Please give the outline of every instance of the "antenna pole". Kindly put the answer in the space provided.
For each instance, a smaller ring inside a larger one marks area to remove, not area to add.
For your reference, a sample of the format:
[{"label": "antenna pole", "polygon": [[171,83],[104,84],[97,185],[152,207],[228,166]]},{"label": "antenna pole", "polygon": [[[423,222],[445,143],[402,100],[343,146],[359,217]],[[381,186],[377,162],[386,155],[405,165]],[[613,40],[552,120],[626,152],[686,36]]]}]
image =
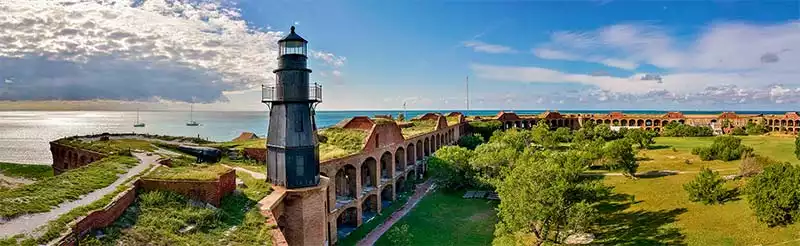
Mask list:
[{"label": "antenna pole", "polygon": [[466,82],[465,80],[466,86],[466,108],[468,112],[470,109],[469,91],[469,79],[467,75],[466,78]]}]

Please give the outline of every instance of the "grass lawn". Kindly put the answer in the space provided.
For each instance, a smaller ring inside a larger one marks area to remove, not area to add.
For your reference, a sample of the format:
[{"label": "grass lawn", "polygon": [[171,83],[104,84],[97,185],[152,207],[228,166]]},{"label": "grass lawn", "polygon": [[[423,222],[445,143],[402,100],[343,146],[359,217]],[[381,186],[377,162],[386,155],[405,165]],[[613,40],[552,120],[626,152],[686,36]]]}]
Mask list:
[{"label": "grass lawn", "polygon": [[221,165],[195,165],[191,166],[184,166],[170,167],[162,166],[142,177],[147,179],[170,180],[215,180],[219,178],[219,176],[229,171],[231,169]]},{"label": "grass lawn", "polygon": [[155,151],[155,146],[148,141],[136,139],[112,139],[105,141],[84,141],[79,138],[65,138],[58,140],[58,143],[81,149],[94,151],[100,153],[111,154],[111,155],[120,153],[130,150]]},{"label": "grass lawn", "polygon": [[392,202],[390,206],[382,208],[380,213],[376,215],[376,216],[353,231],[344,238],[340,238],[337,242],[337,245],[356,245],[356,243],[365,237],[371,231],[382,223],[393,213],[406,203],[408,199],[414,191],[409,187],[414,186],[412,182],[419,183],[423,181],[419,180],[413,180],[415,181],[405,183],[408,187],[404,192],[397,194],[396,200]]},{"label": "grass lawn", "polygon": [[362,130],[331,127],[332,128],[327,128],[318,132],[320,144],[319,148],[320,154],[320,160],[325,160],[338,158],[354,154],[362,150],[365,141],[367,136],[367,132]]},{"label": "grass lawn", "polygon": [[119,174],[125,173],[129,168],[139,163],[134,157],[114,156],[79,168],[68,171],[57,176],[48,177],[34,183],[8,190],[0,191],[0,217],[14,217],[24,214],[50,211],[53,207],[63,202],[77,200],[80,196],[113,183],[117,179]]},{"label": "grass lawn", "polygon": [[424,197],[412,210],[377,241],[376,245],[395,245],[389,238],[389,234],[398,227],[407,224],[409,229],[410,239],[410,245],[491,245],[495,225],[498,220],[495,209],[498,203],[493,201],[478,199],[462,199],[463,192],[451,193],[438,190]]},{"label": "grass lawn", "polygon": [[[694,178],[695,174],[681,174],[676,175],[633,180],[619,176],[606,176],[603,183],[613,186],[617,199],[600,207],[605,213],[602,219],[597,243],[611,245],[769,245],[800,239],[800,224],[783,227],[770,228],[757,220],[749,206],[746,196],[740,194],[736,200],[720,205],[705,205],[690,201],[682,186]],[[661,137],[656,139],[656,146],[666,146],[651,150],[640,151],[639,157],[646,157],[640,164],[639,171],[658,170],[671,170],[696,171],[705,166],[715,169],[733,169],[719,172],[723,175],[736,173],[740,161],[723,162],[719,161],[700,161],[698,157],[690,154],[691,148],[710,145],[714,138],[669,138]],[[761,136],[742,136],[743,143],[754,148],[757,153],[783,161],[798,163],[793,155],[794,137]],[[747,180],[737,180],[726,183],[727,188],[735,188],[743,186]],[[691,159],[693,164],[685,164],[684,159]],[[785,245],[797,245],[799,240]]]},{"label": "grass lawn", "polygon": [[53,176],[53,168],[49,165],[34,165],[26,164],[4,163],[0,162],[0,173],[6,176],[22,178],[37,180]]},{"label": "grass lawn", "polygon": [[413,125],[409,127],[402,128],[401,130],[403,135],[406,139],[422,134],[434,131],[436,127],[436,120],[412,120]]}]

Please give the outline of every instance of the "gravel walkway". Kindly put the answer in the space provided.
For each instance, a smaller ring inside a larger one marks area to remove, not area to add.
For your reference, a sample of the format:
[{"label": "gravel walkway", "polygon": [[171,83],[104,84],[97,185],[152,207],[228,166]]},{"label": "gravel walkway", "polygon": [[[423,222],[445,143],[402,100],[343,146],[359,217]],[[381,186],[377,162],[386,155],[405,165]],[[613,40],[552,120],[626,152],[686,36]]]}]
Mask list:
[{"label": "gravel walkway", "polygon": [[47,212],[23,215],[12,219],[8,221],[0,221],[0,238],[11,236],[24,233],[30,236],[37,237],[45,231],[36,229],[42,226],[75,208],[89,204],[100,199],[107,194],[114,192],[119,185],[129,178],[138,174],[144,171],[160,157],[156,155],[148,156],[143,153],[134,153],[135,157],[140,160],[139,164],[133,167],[126,173],[121,176],[114,182],[108,186],[89,193],[76,200],[60,204],[58,207]]},{"label": "gravel walkway", "polygon": [[417,187],[414,194],[400,210],[396,211],[385,221],[380,225],[371,231],[367,236],[357,243],[357,246],[371,246],[398,221],[417,205],[417,203],[435,187],[433,184],[432,180],[429,180]]}]

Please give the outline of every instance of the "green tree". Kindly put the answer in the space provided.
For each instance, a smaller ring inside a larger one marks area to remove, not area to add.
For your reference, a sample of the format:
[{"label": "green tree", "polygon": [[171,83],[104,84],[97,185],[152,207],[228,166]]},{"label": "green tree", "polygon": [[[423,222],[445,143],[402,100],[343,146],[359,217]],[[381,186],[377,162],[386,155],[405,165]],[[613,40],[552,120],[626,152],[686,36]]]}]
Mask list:
[{"label": "green tree", "polygon": [[713,143],[707,147],[699,147],[692,149],[692,154],[698,155],[703,160],[719,160],[728,161],[740,159],[744,154],[752,153],[753,149],[745,145],[741,144],[741,139],[730,135],[720,136],[715,137]]},{"label": "green tree", "polygon": [[491,137],[489,141],[491,143],[502,143],[518,151],[521,151],[536,141],[532,139],[530,131],[514,128],[503,131],[498,131],[494,133]]},{"label": "green tree", "polygon": [[800,135],[799,135],[795,137],[795,148],[794,153],[796,156],[796,158],[800,159]]},{"label": "green tree", "polygon": [[626,139],[621,139],[619,140],[615,140],[606,145],[604,152],[605,161],[605,165],[608,170],[621,170],[623,174],[630,177],[634,177],[639,165],[635,157],[636,153],[634,151],[630,142]]},{"label": "green tree", "polygon": [[602,159],[604,155],[604,151],[603,149],[606,143],[602,138],[597,138],[593,140],[587,140],[575,142],[571,145],[571,148],[576,151],[590,161],[590,165],[594,164]]},{"label": "green tree", "polygon": [[611,129],[609,125],[605,124],[599,124],[593,129],[595,138],[596,137],[600,137],[607,141],[613,140],[617,139],[621,137],[618,133],[612,130]]},{"label": "green tree", "polygon": [[451,146],[445,146],[435,152],[433,156],[428,160],[428,164],[432,178],[437,181],[438,184],[446,189],[455,190],[471,186],[475,184],[473,171],[469,163],[469,161],[472,156],[472,151],[463,147]]},{"label": "green tree", "polygon": [[731,135],[735,135],[740,136],[748,135],[748,134],[745,128],[740,127],[736,127],[731,131]]},{"label": "green tree", "polygon": [[698,173],[694,180],[688,183],[684,184],[684,188],[689,195],[690,200],[694,202],[700,202],[707,204],[723,203],[728,197],[729,191],[724,188],[725,181],[721,178],[718,172],[715,172],[708,168],[703,168],[700,173]]},{"label": "green tree", "polygon": [[460,138],[458,142],[458,145],[469,149],[474,149],[478,146],[484,142],[484,141],[483,137],[479,134],[473,134],[469,135],[465,135]]},{"label": "green tree", "polygon": [[748,196],[748,201],[758,220],[765,223],[769,226],[776,226],[792,224],[798,219],[800,219],[800,168],[789,163],[782,163],[768,166],[764,170],[764,171],[748,181],[745,188],[745,192]]},{"label": "green tree", "polygon": [[767,132],[767,130],[763,122],[757,123],[751,121],[746,124],[745,129],[746,133],[749,135],[761,135]]},{"label": "green tree", "polygon": [[495,229],[496,240],[523,234],[532,236],[537,240],[536,245],[541,245],[545,243],[561,244],[570,233],[587,231],[597,218],[597,213],[593,206],[600,199],[608,194],[608,189],[595,179],[589,179],[581,175],[587,165],[587,160],[573,151],[561,152],[546,151],[535,153],[521,159],[516,163],[520,166],[515,167],[497,189],[500,197],[500,203],[498,207],[500,221]]},{"label": "green tree", "polygon": [[649,149],[650,145],[655,143],[654,138],[656,137],[657,133],[639,128],[634,129],[629,129],[624,133],[625,138],[634,143],[638,144],[638,148],[643,149]]},{"label": "green tree", "polygon": [[497,183],[503,180],[505,176],[511,169],[514,162],[521,153],[503,143],[487,143],[479,146],[473,151],[473,155],[469,162],[476,176],[475,178],[480,187],[491,188],[496,187]]},{"label": "green tree", "polygon": [[497,120],[490,120],[486,121],[468,121],[468,131],[479,134],[483,137],[484,140],[488,139],[492,136],[495,131],[501,130],[503,123]]},{"label": "green tree", "polygon": [[555,136],[550,130],[550,126],[544,121],[540,121],[531,131],[531,136],[533,141],[541,146],[546,149],[554,149],[558,148],[559,144],[558,140]]},{"label": "green tree", "polygon": [[402,122],[405,121],[405,115],[403,113],[399,113],[397,119],[398,122]]},{"label": "green tree", "polygon": [[557,131],[552,132],[552,136],[555,140],[559,142],[566,143],[570,142],[572,138],[573,137],[570,129],[566,127],[561,127],[557,129],[555,130]]}]

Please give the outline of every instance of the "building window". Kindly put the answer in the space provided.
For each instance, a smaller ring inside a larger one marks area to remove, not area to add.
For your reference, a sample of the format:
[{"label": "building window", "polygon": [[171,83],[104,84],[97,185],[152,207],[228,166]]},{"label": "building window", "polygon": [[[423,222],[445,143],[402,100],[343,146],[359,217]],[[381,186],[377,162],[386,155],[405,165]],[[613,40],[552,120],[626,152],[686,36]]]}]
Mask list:
[{"label": "building window", "polygon": [[379,148],[380,136],[379,134],[376,134],[375,141],[375,148]]},{"label": "building window", "polygon": [[305,169],[304,160],[304,156],[300,155],[296,155],[298,156],[295,156],[296,175],[297,177],[301,177],[304,176],[304,167]]}]

